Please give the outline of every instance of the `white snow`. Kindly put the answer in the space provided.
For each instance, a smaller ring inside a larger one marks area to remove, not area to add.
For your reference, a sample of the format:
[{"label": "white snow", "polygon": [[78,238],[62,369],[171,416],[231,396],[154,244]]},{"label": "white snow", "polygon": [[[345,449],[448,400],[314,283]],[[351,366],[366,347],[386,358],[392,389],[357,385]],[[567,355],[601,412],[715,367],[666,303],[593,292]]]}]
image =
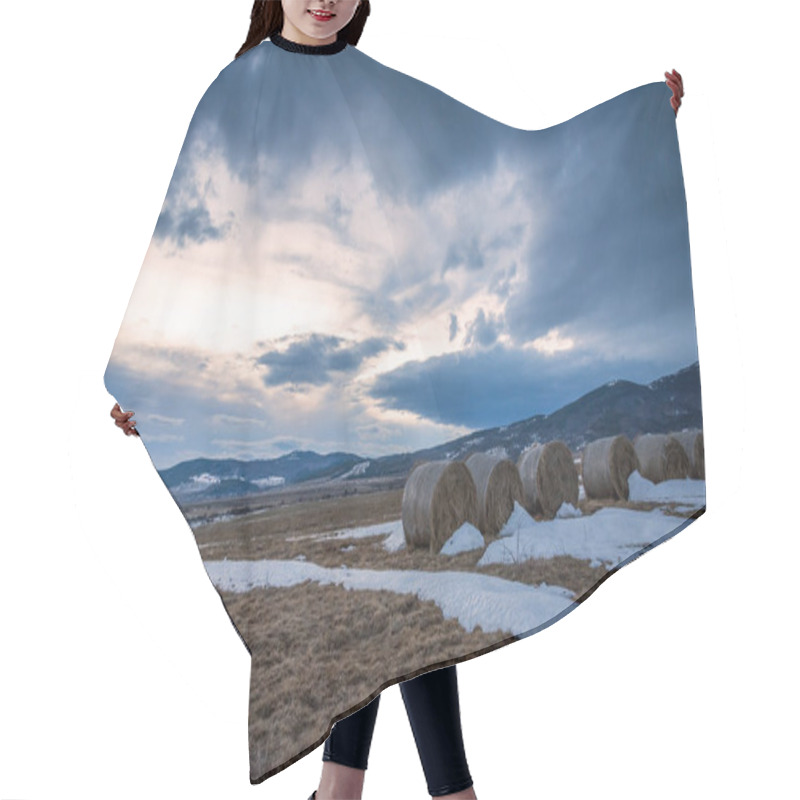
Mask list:
[{"label": "white snow", "polygon": [[556,513],[556,517],[561,518],[569,518],[582,516],[582,512],[570,503],[565,501],[562,504]]},{"label": "white snow", "polygon": [[488,455],[498,457],[502,459],[509,459],[508,452],[505,446],[495,446],[484,452]]},{"label": "white snow", "polygon": [[402,520],[397,520],[393,525],[392,531],[384,540],[383,545],[384,549],[390,552],[394,552],[405,549],[406,546],[404,530],[403,529]]},{"label": "white snow", "polygon": [[359,462],[352,467],[349,471],[340,476],[340,480],[345,478],[357,476],[362,475],[365,473],[371,462],[368,460]]},{"label": "white snow", "polygon": [[270,476],[265,478],[253,479],[251,482],[261,488],[267,488],[275,486],[281,486],[285,484],[285,478],[282,476]]},{"label": "white snow", "polygon": [[485,546],[485,541],[482,534],[475,526],[468,522],[464,522],[450,537],[441,549],[441,553],[447,555],[451,555],[476,549],[483,549]]},{"label": "white snow", "polygon": [[393,551],[405,546],[405,540],[402,525],[402,520],[395,520],[383,523],[379,523],[361,527],[342,529],[333,532],[305,534],[284,537],[286,541],[292,541],[311,540],[318,541],[336,539],[347,539],[364,538],[381,534],[385,534],[384,547],[388,550]]},{"label": "white snow", "polygon": [[203,488],[220,483],[221,479],[220,478],[209,473],[203,473],[199,475],[192,476],[190,480]]},{"label": "white snow", "polygon": [[[319,541],[337,539],[355,539],[369,537],[383,534],[385,538],[382,543],[384,549],[389,552],[395,552],[406,548],[405,536],[401,519],[388,522],[318,534],[305,534],[286,537],[286,541],[312,540]],[[459,529],[454,532],[444,546],[442,552],[453,554],[485,546],[485,542],[479,531],[469,523],[464,523]]]},{"label": "white snow", "polygon": [[560,518],[538,522],[532,519],[522,506],[515,502],[514,510],[500,533],[501,539],[490,543],[477,565],[481,566],[492,563],[515,563],[534,558],[549,558],[559,555],[569,555],[579,559],[589,559],[592,567],[609,562],[614,565],[671,532],[683,521],[656,508],[650,511],[639,511],[622,508],[605,507],[590,515],[573,518]]},{"label": "white snow", "polygon": [[446,619],[456,618],[466,631],[471,632],[479,625],[485,631],[509,631],[516,634],[525,633],[550,620],[573,605],[573,592],[563,587],[546,585],[532,586],[491,576],[455,571],[434,572],[414,570],[378,570],[322,567],[312,563],[275,560],[241,561],[226,560],[205,562],[205,567],[214,585],[223,591],[244,592],[261,587],[288,587],[310,579],[321,584],[338,584],[349,590],[385,590],[403,594],[415,594],[421,601],[435,601]]},{"label": "white snow", "polygon": [[629,492],[629,500],[635,502],[649,501],[678,503],[695,508],[700,508],[705,505],[706,491],[705,480],[689,479],[676,479],[663,481],[657,484],[650,481],[642,476],[638,471],[634,471],[628,478]]},{"label": "white snow", "polygon": [[[422,600],[434,600],[446,618],[456,618],[468,632],[480,625],[484,631],[510,631],[518,635],[527,633],[574,607],[572,590],[545,584],[535,586],[487,575],[458,571],[382,570],[320,567],[301,555],[292,560],[219,560],[203,562],[212,581],[220,590],[242,592],[259,587],[287,587],[309,580],[324,584],[335,583],[352,590],[381,590],[414,594]],[[585,516],[568,503],[563,504],[556,519],[537,522],[517,502],[499,537],[487,547],[477,565],[520,562],[529,559],[568,555],[612,568],[687,523],[658,509],[647,511],[607,507]],[[683,502],[698,508],[705,504],[705,482],[693,480],[668,481],[655,485],[636,472],[630,477],[631,497]],[[406,548],[401,519],[388,522],[327,533],[287,537],[287,540],[355,539],[383,534],[383,548],[392,552]],[[471,523],[464,523],[446,542],[441,552],[452,555],[486,546],[482,534]]]}]

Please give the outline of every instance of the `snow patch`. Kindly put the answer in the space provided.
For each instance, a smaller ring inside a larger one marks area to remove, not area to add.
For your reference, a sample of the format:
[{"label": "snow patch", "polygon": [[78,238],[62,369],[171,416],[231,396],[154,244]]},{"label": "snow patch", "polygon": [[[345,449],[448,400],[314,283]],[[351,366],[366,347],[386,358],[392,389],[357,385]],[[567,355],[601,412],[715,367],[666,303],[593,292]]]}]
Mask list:
[{"label": "snow patch", "polygon": [[629,500],[635,502],[673,502],[692,507],[699,508],[704,506],[706,494],[705,481],[691,478],[666,480],[656,484],[645,478],[636,470],[628,477],[629,495]]},{"label": "snow patch", "polygon": [[371,463],[369,460],[368,460],[357,463],[350,470],[341,476],[340,475],[341,479],[363,475],[364,475]]},{"label": "snow patch", "polygon": [[441,550],[441,554],[450,555],[477,549],[483,549],[485,546],[485,541],[482,534],[475,526],[468,522],[464,522],[451,536],[443,546]]},{"label": "snow patch", "polygon": [[241,561],[225,560],[204,562],[213,584],[222,591],[243,592],[262,587],[289,587],[310,579],[322,585],[337,584],[349,590],[380,590],[415,595],[422,601],[433,601],[438,605],[446,619],[457,619],[466,631],[473,632],[478,625],[485,632],[510,632],[516,635],[526,633],[545,623],[574,606],[573,592],[563,587],[544,584],[532,586],[492,576],[466,573],[461,571],[377,570],[348,568],[344,565],[338,568],[325,568],[312,563],[275,560]]},{"label": "snow patch", "polygon": [[582,516],[582,512],[570,503],[565,501],[558,510],[556,514],[556,518],[569,518]]},{"label": "snow patch", "polygon": [[276,486],[280,486],[285,484],[285,478],[282,476],[270,476],[265,478],[253,479],[251,482],[261,488],[266,488]]},{"label": "snow patch", "polygon": [[589,561],[592,566],[606,565],[614,566],[673,531],[682,523],[673,516],[665,513],[660,508],[645,512],[623,508],[605,507],[592,514],[573,518],[560,518],[538,522],[534,520],[515,502],[515,510],[500,533],[501,539],[491,542],[476,566],[482,566],[493,563],[519,563],[529,559],[544,558],[566,555]]}]

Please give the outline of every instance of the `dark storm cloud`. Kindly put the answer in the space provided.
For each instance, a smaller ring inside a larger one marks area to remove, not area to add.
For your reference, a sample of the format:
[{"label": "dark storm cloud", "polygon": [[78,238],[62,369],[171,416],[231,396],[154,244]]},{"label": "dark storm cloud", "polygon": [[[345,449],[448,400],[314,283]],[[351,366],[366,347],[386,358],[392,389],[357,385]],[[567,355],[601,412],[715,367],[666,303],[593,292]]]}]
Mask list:
[{"label": "dark storm cloud", "polygon": [[208,240],[217,240],[222,238],[230,226],[229,222],[221,226],[212,224],[208,210],[203,206],[198,204],[192,207],[180,209],[165,208],[158,218],[154,233],[156,239],[171,239],[180,247],[184,247],[188,239],[198,244]]},{"label": "dark storm cloud", "polygon": [[522,223],[511,226],[494,236],[487,244],[487,249],[510,248],[515,247],[519,245],[525,232],[527,225]]},{"label": "dark storm cloud", "polygon": [[449,336],[449,341],[453,342],[453,340],[457,334],[459,326],[458,325],[458,319],[455,314],[451,313],[450,315]]},{"label": "dark storm cloud", "polygon": [[499,344],[488,350],[461,352],[408,363],[378,377],[369,392],[383,407],[413,412],[432,421],[477,429],[510,423],[542,413],[551,413],[610,380],[623,379],[644,383],[683,367],[684,363],[622,360],[618,362],[602,362],[583,353],[560,354],[556,357],[546,356],[529,350],[511,349]]},{"label": "dark storm cloud", "polygon": [[491,292],[501,299],[505,299],[509,296],[511,289],[511,283],[517,273],[517,262],[513,262],[510,267],[500,273],[496,274],[494,279],[489,288]]},{"label": "dark storm cloud", "polygon": [[449,246],[442,265],[441,272],[442,277],[449,269],[462,266],[470,270],[480,270],[485,264],[484,253],[479,244],[477,236],[473,236],[467,241],[451,242]]},{"label": "dark storm cloud", "polygon": [[[177,194],[188,174],[186,161],[220,150],[232,174],[246,184],[264,182],[278,198],[301,169],[313,169],[313,157],[320,151],[327,167],[347,168],[354,156],[369,163],[378,187],[402,202],[412,203],[492,167],[501,130],[496,122],[423,82],[379,64],[360,51],[324,64],[328,70],[321,80],[308,78],[307,71],[319,66],[321,62],[305,63],[266,40],[225,67],[205,92],[192,119],[168,195]],[[293,96],[299,91],[303,95],[301,103]]]},{"label": "dark storm cloud", "polygon": [[[648,125],[649,139],[641,134],[641,106],[625,101],[650,84],[594,108],[565,123],[564,134],[551,143],[538,180],[548,200],[548,218],[527,257],[522,276],[506,304],[505,317],[508,330],[516,342],[531,341],[558,326],[584,338],[599,335],[608,340],[615,338],[622,344],[634,330],[654,344],[673,336],[675,322],[680,319],[682,336],[674,340],[676,360],[691,362],[695,345],[694,319],[687,219],[675,125]],[[664,86],[664,98],[653,92],[653,106],[647,113],[669,116],[672,112],[667,101],[669,90]]]},{"label": "dark storm cloud", "polygon": [[364,360],[372,357],[391,347],[401,350],[405,348],[404,344],[388,337],[374,337],[358,342],[349,341],[337,336],[314,333],[292,343],[284,350],[273,349],[262,354],[255,362],[269,368],[263,380],[266,385],[302,384],[323,385],[334,380],[334,373],[340,375],[352,375],[359,370]]},{"label": "dark storm cloud", "polygon": [[[298,60],[266,41],[226,67],[202,98],[184,147],[201,157],[214,148],[221,151],[232,173],[244,182],[269,188],[269,198],[260,198],[263,213],[279,214],[288,186],[318,162],[344,173],[356,163],[367,165],[378,196],[388,196],[390,205],[418,203],[456,185],[467,187],[474,178],[491,175],[501,161],[514,167],[521,192],[542,214],[531,220],[536,231],[531,248],[518,263],[519,276],[492,277],[491,291],[508,302],[505,317],[508,332],[518,344],[532,340],[559,326],[584,336],[650,327],[653,341],[664,338],[667,323],[692,305],[687,225],[675,125],[651,125],[634,99],[636,91],[648,90],[658,102],[645,113],[671,115],[666,84],[657,96],[652,85],[637,88],[551,128],[534,132],[503,125],[433,87],[381,65],[361,53],[328,62],[333,80],[307,80]],[[421,315],[448,300],[446,289],[420,277],[421,271],[404,262],[388,273],[375,297],[363,297],[364,310],[385,326],[397,325],[410,314]],[[518,245],[530,222],[509,219],[502,230],[486,229],[448,243],[439,275],[460,267],[477,277],[493,263],[492,250]],[[168,202],[158,230],[182,242],[218,236],[222,231],[199,205],[181,213]],[[334,192],[325,199],[325,221],[341,232],[349,212]],[[177,202],[187,165],[179,163],[170,192]],[[641,134],[643,124],[663,138],[656,145],[660,158],[652,159],[652,143]],[[390,215],[383,216],[387,231],[401,242],[403,235]],[[302,82],[304,103],[293,102],[290,94]],[[485,200],[465,191],[462,198],[467,205]],[[687,325],[682,349],[689,347],[694,325]],[[409,257],[424,261],[426,253],[414,253]]]},{"label": "dark storm cloud", "polygon": [[[481,425],[499,408],[501,417],[517,418],[548,409],[613,378],[652,379],[697,359],[687,223],[677,140],[666,84],[641,86],[549,129],[533,132],[505,126],[428,85],[378,64],[361,52],[307,64],[265,41],[223,70],[202,101],[186,141],[201,157],[211,148],[221,150],[233,175],[260,190],[258,211],[280,217],[289,187],[320,163],[333,171],[366,166],[380,208],[426,208],[445,189],[465,187],[459,201],[473,208],[486,200],[469,188],[475,178],[491,177],[498,165],[512,165],[520,198],[535,210],[531,248],[503,273],[482,280],[485,265],[493,266],[492,249],[513,246],[526,232],[528,220],[510,219],[502,231],[485,228],[459,240],[447,240],[443,262],[427,264],[430,252],[416,252],[381,275],[378,288],[357,296],[364,311],[386,331],[435,311],[449,313],[451,342],[465,293],[489,290],[506,301],[502,328],[520,346],[558,328],[577,342],[587,362],[573,352],[544,357],[531,350],[498,349],[431,359],[424,368],[413,363],[378,378],[375,395],[391,407],[414,409],[439,420]],[[391,345],[385,337],[354,344],[332,337],[312,337],[261,357],[266,384],[326,384],[335,373],[352,374],[363,360]],[[496,343],[499,323],[483,315],[473,321],[468,340],[483,347]],[[165,229],[185,230],[184,237],[212,234],[215,222],[199,214],[181,227],[166,217]],[[414,235],[408,220],[383,214],[388,246]],[[433,277],[463,267],[465,287],[449,309],[450,289]],[[335,230],[349,213],[332,194],[325,219]],[[169,196],[177,197],[186,165],[179,166]],[[648,103],[634,102],[641,91],[649,92]],[[303,88],[303,103],[296,102],[297,87]],[[653,115],[661,115],[663,124],[653,125]]]},{"label": "dark storm cloud", "polygon": [[497,339],[502,329],[502,321],[493,315],[491,315],[487,318],[483,309],[481,308],[476,315],[475,319],[467,326],[467,335],[464,344],[468,346],[475,344],[485,347],[492,345]]},{"label": "dark storm cloud", "polygon": [[[672,336],[676,360],[691,362],[694,331],[685,200],[674,124],[653,125],[646,115],[671,115],[666,84],[641,86],[551,128],[533,132],[501,124],[431,86],[383,66],[359,51],[327,61],[323,80],[309,80],[308,70],[317,70],[319,61],[304,63],[266,41],[227,66],[202,98],[182,151],[202,157],[211,150],[220,150],[235,177],[269,191],[260,200],[262,213],[280,214],[287,187],[319,163],[345,174],[354,164],[367,165],[379,200],[384,194],[391,205],[419,203],[457,185],[467,187],[474,178],[491,175],[500,162],[513,166],[521,192],[538,209],[531,248],[518,262],[518,275],[492,276],[490,290],[507,302],[504,324],[515,343],[530,342],[556,326],[582,337],[598,336],[623,343],[632,331],[649,330],[644,341],[663,342]],[[401,263],[382,280],[378,291],[360,298],[364,311],[387,329],[440,307],[448,301],[448,289],[429,280],[436,264],[423,274],[416,263]],[[503,231],[487,229],[448,244],[440,273],[462,267],[477,278],[492,261],[492,250],[520,242],[529,222],[511,218]],[[182,242],[219,236],[223,230],[199,205],[177,210],[191,158],[178,164],[158,232]],[[325,221],[340,231],[349,213],[335,193],[326,199]],[[387,213],[383,219],[390,236],[401,242],[406,234]],[[464,190],[462,203],[475,204],[486,199]],[[653,96],[650,105],[632,102],[642,90]],[[655,145],[660,157],[652,158],[653,143],[641,131],[662,137]],[[669,326],[682,319],[682,337],[674,338]],[[298,86],[303,86],[303,103],[293,101]],[[424,264],[426,252],[409,256]]]},{"label": "dark storm cloud", "polygon": [[366,290],[354,289],[354,296],[365,313],[383,328],[396,328],[412,319],[422,319],[441,308],[452,295],[452,288],[444,282],[435,283],[431,280],[411,283],[401,274],[401,270],[386,270],[384,279],[377,288]]}]

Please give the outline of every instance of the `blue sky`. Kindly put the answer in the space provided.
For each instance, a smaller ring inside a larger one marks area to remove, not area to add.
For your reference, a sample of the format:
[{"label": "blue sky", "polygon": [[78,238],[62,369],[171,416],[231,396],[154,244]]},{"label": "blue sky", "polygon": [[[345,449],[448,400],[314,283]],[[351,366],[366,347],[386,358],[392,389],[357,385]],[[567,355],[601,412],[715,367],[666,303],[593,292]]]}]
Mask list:
[{"label": "blue sky", "polygon": [[158,469],[194,457],[270,458],[294,449],[347,450],[371,457],[438,444],[467,432],[553,411],[608,380],[622,378],[645,383],[697,360],[686,210],[674,118],[665,83],[640,86],[543,132],[508,127],[351,47],[329,57],[286,52],[266,41],[224,69],[203,97],[192,120],[106,372],[106,386],[124,408],[135,410],[144,441]]}]

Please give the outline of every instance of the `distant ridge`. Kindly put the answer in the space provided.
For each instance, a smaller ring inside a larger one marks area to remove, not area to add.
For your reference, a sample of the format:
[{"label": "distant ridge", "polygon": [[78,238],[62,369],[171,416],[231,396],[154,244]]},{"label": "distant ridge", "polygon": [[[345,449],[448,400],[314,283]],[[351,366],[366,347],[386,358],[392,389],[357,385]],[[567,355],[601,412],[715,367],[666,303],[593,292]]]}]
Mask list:
[{"label": "distant ridge", "polygon": [[684,368],[644,385],[625,380],[612,380],[548,415],[541,414],[507,425],[481,430],[428,449],[373,458],[342,452],[325,454],[296,450],[274,459],[249,460],[200,458],[183,462],[158,472],[170,492],[178,499],[194,502],[259,494],[273,487],[299,484],[312,479],[341,481],[406,475],[417,460],[464,459],[473,451],[496,452],[515,461],[521,452],[533,443],[560,439],[574,452],[580,451],[589,441],[606,436],[624,434],[631,438],[640,433],[650,432],[659,433],[702,427],[701,394],[698,361]]}]

